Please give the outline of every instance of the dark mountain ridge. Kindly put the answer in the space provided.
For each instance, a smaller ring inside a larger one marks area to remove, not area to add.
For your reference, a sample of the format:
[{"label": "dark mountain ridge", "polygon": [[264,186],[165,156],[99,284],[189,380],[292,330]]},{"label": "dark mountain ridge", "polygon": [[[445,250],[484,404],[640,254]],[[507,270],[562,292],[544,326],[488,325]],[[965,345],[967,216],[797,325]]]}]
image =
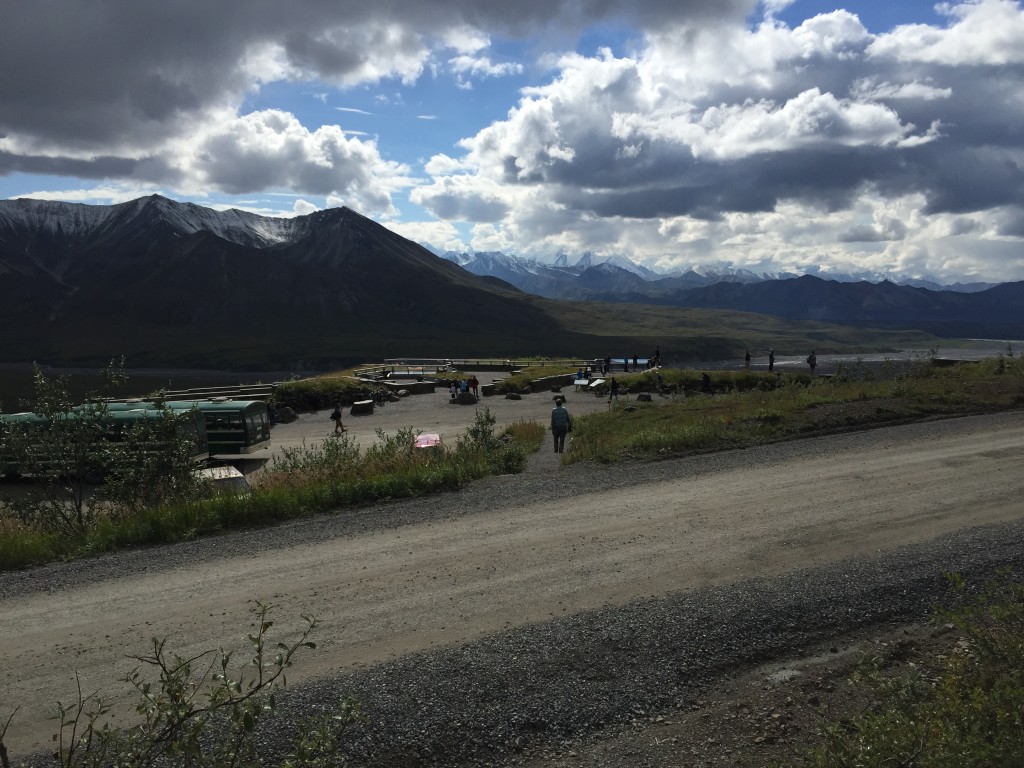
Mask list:
[{"label": "dark mountain ridge", "polygon": [[1024,282],[1005,283],[979,292],[936,291],[923,288],[896,285],[888,281],[875,284],[867,282],[842,283],[804,275],[798,278],[749,284],[725,283],[671,293],[658,302],[671,305],[712,309],[739,309],[801,321],[813,321],[883,328],[913,328],[944,336],[1006,338],[1024,338]]},{"label": "dark mountain ridge", "polygon": [[556,328],[550,317],[512,288],[474,276],[349,209],[331,209],[292,219],[270,219],[239,211],[220,212],[155,196],[114,206],[93,206],[20,200],[0,202],[0,320],[4,325],[0,356],[9,360],[53,359],[96,362],[97,357],[127,354],[133,364],[238,365],[240,361],[316,366],[380,356],[380,337],[388,338],[392,350],[408,337],[411,355],[449,354],[453,344],[485,354],[486,339],[498,335],[523,355],[533,350],[533,339]]}]

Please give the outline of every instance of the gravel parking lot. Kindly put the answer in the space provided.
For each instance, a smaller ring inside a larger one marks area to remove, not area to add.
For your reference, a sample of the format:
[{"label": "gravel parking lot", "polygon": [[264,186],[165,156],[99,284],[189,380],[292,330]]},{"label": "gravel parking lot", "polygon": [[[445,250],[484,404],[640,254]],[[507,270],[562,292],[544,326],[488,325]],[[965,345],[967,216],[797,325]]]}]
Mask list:
[{"label": "gravel parking lot", "polygon": [[[535,420],[547,426],[556,393],[548,391],[524,395],[521,400],[507,400],[502,396],[480,397],[477,406],[453,404],[447,391],[439,386],[434,394],[413,395],[375,409],[372,415],[351,416],[345,408],[343,422],[353,440],[364,446],[376,441],[378,428],[391,435],[403,427],[426,433],[439,433],[447,444],[453,444],[473,422],[475,410],[486,408],[495,416],[498,428],[520,420]],[[300,414],[297,422],[275,425],[272,434],[272,445],[268,452],[269,458],[279,454],[281,448],[315,444],[333,433],[333,424],[328,410]],[[605,397],[597,397],[589,392],[577,392],[571,384],[560,391],[571,414],[581,415],[606,409],[608,405]],[[499,374],[477,373],[480,382],[489,382]]]}]

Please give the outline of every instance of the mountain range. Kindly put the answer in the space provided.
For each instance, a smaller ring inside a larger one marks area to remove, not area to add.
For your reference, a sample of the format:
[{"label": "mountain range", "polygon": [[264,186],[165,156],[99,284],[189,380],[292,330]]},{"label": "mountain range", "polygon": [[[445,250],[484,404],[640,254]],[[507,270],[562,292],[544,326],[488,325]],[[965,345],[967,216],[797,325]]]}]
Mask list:
[{"label": "mountain range", "polygon": [[[426,245],[432,251],[478,275],[489,275],[499,277],[526,291],[551,298],[576,299],[611,295],[622,289],[634,288],[636,292],[655,299],[674,290],[702,287],[721,282],[740,283],[753,283],[796,278],[804,275],[790,272],[755,272],[750,270],[707,265],[684,270],[656,271],[620,255],[598,260],[590,253],[585,253],[573,262],[566,253],[561,253],[550,263],[531,258],[496,252],[444,252]],[[818,271],[805,274],[836,282],[890,282],[904,286],[969,293],[985,290],[998,284],[981,282],[943,284],[930,280],[883,273],[850,274]]]},{"label": "mountain range", "polygon": [[[664,276],[592,260],[529,270],[520,261],[496,253],[490,261],[505,266],[479,276],[345,207],[287,219],[270,218],[236,210],[220,211],[152,196],[108,207],[35,200],[0,200],[0,361],[95,366],[124,355],[132,367],[323,370],[385,357],[520,356],[540,355],[598,357],[653,349],[656,344],[674,351],[678,360],[722,359],[761,346],[798,351],[812,342],[818,349],[896,348],[908,337],[821,323],[869,324],[908,328],[941,326],[980,329],[1019,328],[1021,284],[1009,284],[974,293],[934,292],[904,286],[836,283],[809,277],[744,282],[735,274],[697,286],[693,275]],[[564,282],[573,284],[569,302],[543,298]],[[744,314],[751,311],[773,314],[790,320]]]},{"label": "mountain range", "polygon": [[918,280],[899,285],[889,280],[871,282],[846,275],[828,278],[788,273],[760,274],[745,270],[701,269],[663,276],[621,257],[597,263],[587,256],[571,265],[564,256],[550,264],[497,252],[458,253],[449,251],[443,256],[477,275],[497,277],[529,293],[559,299],[746,311],[773,315],[796,321],[818,321],[862,326],[921,329],[941,336],[1011,338],[1024,338],[1024,282],[996,284],[972,283],[941,286],[929,281]]}]

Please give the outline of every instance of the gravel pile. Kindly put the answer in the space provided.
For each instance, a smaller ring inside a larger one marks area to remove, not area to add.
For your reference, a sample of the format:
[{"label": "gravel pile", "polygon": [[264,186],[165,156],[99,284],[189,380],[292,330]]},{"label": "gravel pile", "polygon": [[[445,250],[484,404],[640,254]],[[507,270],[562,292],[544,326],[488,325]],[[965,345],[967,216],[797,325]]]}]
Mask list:
[{"label": "gravel pile", "polygon": [[[531,749],[574,742],[609,727],[688,707],[712,680],[802,649],[830,646],[837,637],[861,628],[922,620],[935,605],[950,599],[943,572],[957,571],[973,584],[981,584],[1003,566],[1024,568],[1024,521],[963,531],[924,544],[796,572],[769,580],[754,580],[650,599],[507,631],[464,646],[410,655],[338,678],[294,687],[279,698],[284,716],[263,732],[268,758],[294,733],[293,715],[325,711],[346,695],[361,701],[368,720],[353,730],[343,744],[346,764],[371,766],[514,765]],[[591,466],[556,467],[538,454],[525,476],[484,480],[456,493],[371,506],[263,530],[246,531],[190,543],[48,566],[19,573],[0,574],[0,596],[61,589],[207,559],[250,554],[414,522],[446,519],[523,502],[569,502],[576,493],[635,486],[672,478],[694,478],[711,469],[770,464],[791,455],[835,450],[835,438],[825,438],[615,469]],[[936,422],[900,428],[901,438],[936,436],[958,425]],[[843,444],[885,445],[893,433],[885,429],[842,437]],[[973,428],[984,429],[987,417],[976,417]]]}]

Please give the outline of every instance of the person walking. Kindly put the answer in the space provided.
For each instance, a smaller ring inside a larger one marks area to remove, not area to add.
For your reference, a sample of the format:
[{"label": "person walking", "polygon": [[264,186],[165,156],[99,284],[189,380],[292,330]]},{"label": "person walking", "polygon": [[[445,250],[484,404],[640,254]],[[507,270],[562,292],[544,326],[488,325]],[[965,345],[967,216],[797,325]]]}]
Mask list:
[{"label": "person walking", "polygon": [[807,357],[806,361],[809,366],[811,376],[815,375],[815,369],[817,364],[816,353],[812,350],[811,354]]},{"label": "person walking", "polygon": [[334,434],[339,434],[346,431],[342,423],[342,412],[340,403],[336,403],[333,411],[330,416],[335,425]]},{"label": "person walking", "polygon": [[773,373],[774,367],[775,357],[774,348],[770,348],[768,356],[768,371]]},{"label": "person walking", "polygon": [[744,362],[744,366],[745,370],[749,370],[750,368],[751,357],[749,349],[745,351]]},{"label": "person walking", "polygon": [[619,385],[615,377],[612,377],[610,381],[609,396],[609,403],[613,399],[618,400]]},{"label": "person walking", "polygon": [[551,422],[550,424],[554,442],[554,452],[559,453],[564,452],[565,437],[572,428],[572,420],[567,410],[564,406],[563,400],[559,398],[556,402],[551,414]]},{"label": "person walking", "polygon": [[472,392],[475,397],[479,397],[478,390],[479,385],[479,381],[475,374],[469,379],[469,386]]}]

